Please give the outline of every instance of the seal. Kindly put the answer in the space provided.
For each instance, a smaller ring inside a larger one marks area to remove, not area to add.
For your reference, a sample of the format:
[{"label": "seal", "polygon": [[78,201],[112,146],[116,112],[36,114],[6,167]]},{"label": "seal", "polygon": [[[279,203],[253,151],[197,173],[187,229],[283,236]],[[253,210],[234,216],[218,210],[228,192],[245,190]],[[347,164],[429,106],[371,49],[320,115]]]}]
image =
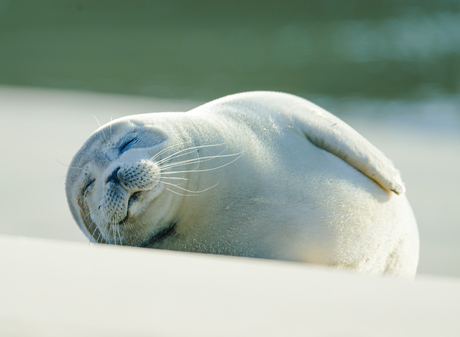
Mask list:
[{"label": "seal", "polygon": [[92,242],[185,251],[315,263],[376,275],[384,274],[410,278],[415,275],[418,262],[419,242],[417,226],[399,173],[387,157],[343,121],[307,100],[288,94],[272,92],[249,92],[224,97],[185,112],[144,114],[124,117],[107,124],[93,133],[72,160],[66,177],[66,192],[70,209],[78,225]]}]

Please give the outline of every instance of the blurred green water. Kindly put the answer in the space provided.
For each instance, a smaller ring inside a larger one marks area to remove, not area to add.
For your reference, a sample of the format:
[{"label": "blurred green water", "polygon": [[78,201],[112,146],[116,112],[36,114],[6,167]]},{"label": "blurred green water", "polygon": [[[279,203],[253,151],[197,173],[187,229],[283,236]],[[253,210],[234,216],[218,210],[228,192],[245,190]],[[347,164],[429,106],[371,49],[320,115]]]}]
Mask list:
[{"label": "blurred green water", "polygon": [[0,0],[0,84],[36,86],[120,93],[161,97],[206,100],[231,93],[252,90],[278,90],[305,96],[318,95],[388,99],[416,99],[460,92],[460,1],[448,0],[428,1],[422,0],[388,1],[366,0],[294,1],[173,1],[122,1],[118,0],[58,1],[46,0],[10,1]]}]

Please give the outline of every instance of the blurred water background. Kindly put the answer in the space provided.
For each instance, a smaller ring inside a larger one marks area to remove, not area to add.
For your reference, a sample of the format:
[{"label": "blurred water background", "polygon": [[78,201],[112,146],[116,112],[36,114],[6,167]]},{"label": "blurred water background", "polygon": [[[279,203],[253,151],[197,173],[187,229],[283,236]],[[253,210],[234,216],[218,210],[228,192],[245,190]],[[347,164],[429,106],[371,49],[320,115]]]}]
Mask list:
[{"label": "blurred water background", "polygon": [[380,99],[397,98],[414,99],[458,93],[460,89],[460,2],[456,0],[386,0],[269,1],[263,0],[244,1],[178,0],[165,1],[123,0],[60,1],[48,0],[0,0],[0,83],[130,94],[159,97],[207,100],[230,93],[252,90],[280,90],[303,96],[320,95],[339,97],[355,96]]},{"label": "blurred water background", "polygon": [[[0,113],[1,117],[0,152],[5,163],[0,170],[0,186],[3,193],[0,198],[0,233],[84,240],[70,217],[63,191],[65,168],[55,161],[69,163],[74,153],[97,125],[89,114],[97,116],[102,123],[127,114],[166,110],[184,110],[220,96],[250,90],[274,90],[292,93],[309,99],[344,119],[388,155],[402,172],[419,225],[422,244],[420,272],[460,276],[460,181],[456,176],[460,169],[460,0],[414,0],[240,1],[172,0],[168,1],[74,0],[0,0]],[[30,140],[40,151],[30,151]],[[109,94],[98,96],[87,92]],[[32,157],[36,167],[29,165]]]}]

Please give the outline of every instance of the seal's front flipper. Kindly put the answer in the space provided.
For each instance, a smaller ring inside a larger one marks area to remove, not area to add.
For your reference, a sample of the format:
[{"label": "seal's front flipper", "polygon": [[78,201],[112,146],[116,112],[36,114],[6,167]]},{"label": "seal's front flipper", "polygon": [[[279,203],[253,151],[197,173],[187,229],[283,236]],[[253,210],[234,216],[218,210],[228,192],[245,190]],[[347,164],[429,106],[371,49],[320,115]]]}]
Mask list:
[{"label": "seal's front flipper", "polygon": [[340,158],[375,181],[383,188],[388,191],[392,191],[398,194],[405,192],[405,188],[399,173],[392,163],[386,156],[352,128],[338,118],[310,102],[309,111],[302,111],[298,116],[297,125],[311,142],[317,146],[331,153]]}]

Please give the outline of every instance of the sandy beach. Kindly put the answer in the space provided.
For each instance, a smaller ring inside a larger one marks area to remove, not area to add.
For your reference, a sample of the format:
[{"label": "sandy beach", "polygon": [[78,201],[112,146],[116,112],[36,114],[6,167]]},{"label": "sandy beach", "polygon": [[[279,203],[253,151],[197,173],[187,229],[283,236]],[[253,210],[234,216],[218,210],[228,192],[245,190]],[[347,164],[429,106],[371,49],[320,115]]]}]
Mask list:
[{"label": "sandy beach", "polygon": [[[22,88],[0,87],[1,143],[2,164],[0,168],[0,184],[2,192],[0,199],[2,219],[0,223],[0,234],[5,234],[87,242],[72,218],[65,199],[64,184],[67,167],[72,157],[91,133],[98,128],[98,123],[103,124],[121,116],[159,111],[185,111],[200,104],[195,102],[153,99],[147,98]],[[424,104],[432,107],[434,115],[401,114],[396,113],[387,115],[356,113],[359,107],[364,110],[366,106],[363,102],[360,106],[345,105],[338,115],[367,138],[393,160],[400,171],[406,184],[408,197],[418,221],[421,241],[419,274],[433,274],[460,277],[460,217],[459,198],[460,182],[456,175],[460,166],[460,113],[447,114],[447,123],[437,123],[436,111],[441,116],[447,105]],[[336,105],[334,114],[342,108]]]}]

